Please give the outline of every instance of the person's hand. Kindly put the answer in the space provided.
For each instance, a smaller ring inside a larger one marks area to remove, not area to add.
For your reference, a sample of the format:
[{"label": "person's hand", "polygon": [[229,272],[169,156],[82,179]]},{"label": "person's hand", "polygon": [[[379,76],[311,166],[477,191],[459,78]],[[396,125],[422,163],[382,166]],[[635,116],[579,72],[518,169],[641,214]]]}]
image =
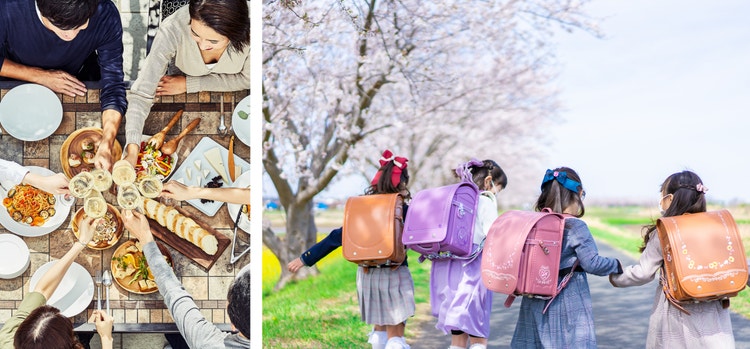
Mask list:
[{"label": "person's hand", "polygon": [[98,219],[91,218],[87,216],[84,217],[79,225],[79,236],[78,240],[84,244],[88,244],[92,240],[94,233],[96,229],[96,222]]},{"label": "person's hand", "polygon": [[135,168],[138,159],[138,155],[140,151],[140,147],[136,144],[132,143],[126,146],[127,155],[123,158],[132,165],[131,166]]},{"label": "person's hand", "polygon": [[301,259],[301,258],[298,257],[287,264],[287,268],[290,272],[295,273],[304,266],[305,266]]},{"label": "person's hand", "polygon": [[152,234],[146,217],[140,213],[136,211],[130,210],[123,210],[122,215],[123,222],[126,229],[138,239],[141,243],[143,245],[153,240],[153,236]]},{"label": "person's hand", "polygon": [[184,201],[193,199],[198,198],[191,192],[196,188],[189,187],[183,184],[172,180],[164,184],[160,196],[168,199],[172,199],[180,201]]},{"label": "person's hand", "polygon": [[57,93],[61,93],[71,97],[84,96],[87,91],[85,84],[84,84],[72,75],[66,72],[58,70],[39,70],[38,77],[35,82],[47,87]]},{"label": "person's hand", "polygon": [[111,148],[111,144],[107,144],[106,142],[101,142],[98,148],[94,158],[94,164],[96,168],[105,170],[109,172],[112,168],[113,162],[114,162],[112,153]]},{"label": "person's hand", "polygon": [[186,92],[186,77],[178,75],[172,76],[166,75],[162,77],[158,83],[156,91],[156,96],[174,95],[184,93]]},{"label": "person's hand", "polygon": [[22,182],[33,186],[51,194],[69,194],[68,186],[69,180],[64,174],[60,173],[48,176],[38,174],[29,172],[27,173]]},{"label": "person's hand", "polygon": [[105,311],[101,310],[95,310],[92,315],[89,321],[95,323],[96,330],[97,332],[103,340],[112,340],[112,332],[113,328],[114,318]]}]

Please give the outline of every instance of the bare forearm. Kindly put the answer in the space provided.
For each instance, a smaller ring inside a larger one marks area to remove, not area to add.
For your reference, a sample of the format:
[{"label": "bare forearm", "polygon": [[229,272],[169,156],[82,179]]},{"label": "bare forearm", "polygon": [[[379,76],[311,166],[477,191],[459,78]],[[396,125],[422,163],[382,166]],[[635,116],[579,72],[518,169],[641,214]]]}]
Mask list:
[{"label": "bare forearm", "polygon": [[19,80],[33,82],[35,83],[39,81],[35,78],[38,78],[41,70],[40,68],[23,65],[12,61],[6,58],[3,63],[2,67],[0,70],[0,76],[3,77]]},{"label": "bare forearm", "polygon": [[122,116],[119,112],[113,109],[107,109],[102,112],[102,121],[103,137],[102,141],[111,146],[114,142],[121,120]]},{"label": "bare forearm", "polygon": [[250,204],[250,188],[209,188],[191,187],[193,195],[193,199],[197,199],[199,198],[230,203],[237,204]]},{"label": "bare forearm", "polygon": [[45,296],[46,299],[49,299],[60,283],[64,275],[67,271],[74,260],[83,249],[85,244],[78,243],[74,243],[70,250],[59,260],[55,263],[52,266],[41,278],[35,288],[34,291],[38,292]]}]

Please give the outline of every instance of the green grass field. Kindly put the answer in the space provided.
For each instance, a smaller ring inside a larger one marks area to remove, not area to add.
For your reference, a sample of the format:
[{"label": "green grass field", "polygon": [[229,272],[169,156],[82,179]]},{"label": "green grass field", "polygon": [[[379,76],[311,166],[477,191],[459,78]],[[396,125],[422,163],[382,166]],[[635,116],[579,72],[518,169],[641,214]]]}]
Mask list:
[{"label": "green grass field", "polygon": [[[270,348],[367,348],[367,335],[371,329],[360,320],[356,291],[356,266],[342,258],[339,248],[318,263],[321,273],[315,277],[291,284],[275,294],[272,289],[280,274],[281,267],[273,254],[264,247],[263,258],[263,346]],[[587,208],[585,218],[595,238],[601,243],[606,243],[638,259],[638,248],[642,244],[641,227],[651,222],[656,211],[637,207],[595,208]],[[417,337],[418,324],[422,321],[433,321],[429,311],[429,261],[419,264],[415,252],[409,251],[409,267],[414,278],[418,317],[412,318],[407,326],[407,338]],[[730,208],[742,232],[746,256],[750,251],[750,211],[746,208],[735,210]],[[732,310],[750,318],[750,292],[746,289],[731,301]],[[327,222],[341,222],[341,211],[329,211],[319,217]],[[276,212],[271,219],[278,220],[284,217]],[[275,225],[284,224],[276,221]]]}]

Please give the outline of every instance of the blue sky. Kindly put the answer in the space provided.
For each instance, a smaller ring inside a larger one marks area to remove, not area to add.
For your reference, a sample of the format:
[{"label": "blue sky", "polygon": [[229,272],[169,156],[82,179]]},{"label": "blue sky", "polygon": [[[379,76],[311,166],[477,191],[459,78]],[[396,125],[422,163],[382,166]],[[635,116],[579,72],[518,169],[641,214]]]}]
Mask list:
[{"label": "blue sky", "polygon": [[709,188],[708,199],[722,201],[737,199],[750,202],[750,157],[745,155],[750,149],[750,119],[750,19],[750,2],[746,1],[596,1],[587,5],[589,15],[605,18],[600,26],[607,37],[600,39],[583,32],[558,34],[559,45],[557,50],[562,72],[555,84],[560,90],[565,122],[553,131],[554,143],[548,161],[574,167],[582,176],[590,198],[658,199],[658,186],[669,174],[685,169],[695,170]]}]

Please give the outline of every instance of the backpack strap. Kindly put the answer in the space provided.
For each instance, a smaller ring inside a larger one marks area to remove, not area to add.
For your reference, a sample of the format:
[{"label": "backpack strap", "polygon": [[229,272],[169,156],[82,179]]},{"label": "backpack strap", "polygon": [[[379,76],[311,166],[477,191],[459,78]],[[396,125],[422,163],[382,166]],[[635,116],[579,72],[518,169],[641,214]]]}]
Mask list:
[{"label": "backpack strap", "polygon": [[662,290],[668,302],[675,306],[679,310],[688,315],[691,314],[683,307],[682,307],[678,300],[668,291],[669,289],[668,281],[666,275],[666,271],[663,265],[660,274],[660,281],[662,285]]},{"label": "backpack strap", "polygon": [[542,313],[545,314],[548,308],[556,297],[556,296],[560,294],[563,289],[567,284],[572,277],[574,272],[575,272],[579,264],[579,260],[577,258],[571,268],[570,272],[563,277],[562,281],[558,284],[556,294],[549,299]]}]

